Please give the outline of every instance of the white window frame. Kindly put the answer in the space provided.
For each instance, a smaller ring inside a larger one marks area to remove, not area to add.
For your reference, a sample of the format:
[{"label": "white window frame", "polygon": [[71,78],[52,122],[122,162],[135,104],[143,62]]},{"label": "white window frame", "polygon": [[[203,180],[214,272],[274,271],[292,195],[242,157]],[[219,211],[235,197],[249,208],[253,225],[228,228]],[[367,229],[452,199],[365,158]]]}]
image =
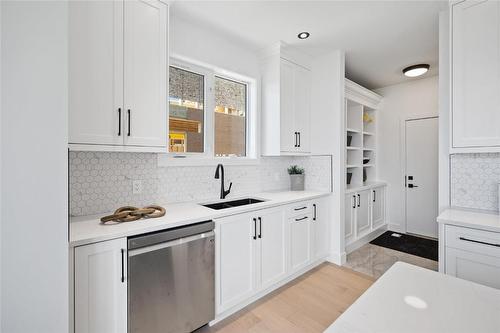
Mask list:
[{"label": "white window frame", "polygon": [[[216,67],[179,57],[171,57],[169,66],[204,75],[204,152],[202,153],[190,152],[182,153],[170,152],[158,154],[158,166],[183,166],[206,165],[216,165],[219,163],[230,165],[254,165],[260,163],[259,153],[258,126],[259,116],[257,86],[257,79],[249,77]],[[214,81],[216,76],[221,78],[226,79],[240,83],[246,84],[247,111],[245,115],[246,119],[246,156],[242,157],[233,156],[229,157],[215,157],[215,114]]]}]

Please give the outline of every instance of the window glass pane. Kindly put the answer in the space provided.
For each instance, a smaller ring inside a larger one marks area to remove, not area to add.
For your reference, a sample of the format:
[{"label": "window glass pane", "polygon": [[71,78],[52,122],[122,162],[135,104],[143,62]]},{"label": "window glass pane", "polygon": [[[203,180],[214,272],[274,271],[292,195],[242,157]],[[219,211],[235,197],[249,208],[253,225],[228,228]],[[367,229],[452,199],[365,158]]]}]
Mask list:
[{"label": "window glass pane", "polygon": [[170,67],[169,74],[169,151],[182,153],[187,152],[204,152],[204,76],[199,74],[174,67]]},{"label": "window glass pane", "polygon": [[246,156],[246,122],[247,100],[247,86],[248,85],[219,77],[215,77],[215,156]]}]

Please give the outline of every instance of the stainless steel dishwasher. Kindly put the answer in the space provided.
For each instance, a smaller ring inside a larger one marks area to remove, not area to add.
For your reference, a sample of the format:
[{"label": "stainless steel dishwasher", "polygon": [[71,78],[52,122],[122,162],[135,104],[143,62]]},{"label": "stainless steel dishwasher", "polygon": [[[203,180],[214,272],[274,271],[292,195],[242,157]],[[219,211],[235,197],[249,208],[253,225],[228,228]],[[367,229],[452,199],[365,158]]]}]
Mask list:
[{"label": "stainless steel dishwasher", "polygon": [[190,332],[206,324],[215,317],[215,292],[214,269],[215,253],[214,222],[209,221],[169,230],[128,238],[128,333],[175,333]]}]

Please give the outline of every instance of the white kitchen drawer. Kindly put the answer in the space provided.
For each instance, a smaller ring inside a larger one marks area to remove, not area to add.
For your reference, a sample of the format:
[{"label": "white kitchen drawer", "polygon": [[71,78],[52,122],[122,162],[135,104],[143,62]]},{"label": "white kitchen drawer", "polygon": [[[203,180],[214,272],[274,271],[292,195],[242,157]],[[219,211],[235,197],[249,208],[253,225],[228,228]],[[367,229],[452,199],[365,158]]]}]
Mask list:
[{"label": "white kitchen drawer", "polygon": [[458,249],[500,258],[500,233],[468,228],[446,225],[445,233],[446,235],[445,242],[445,246]]},{"label": "white kitchen drawer", "polygon": [[311,213],[312,206],[311,202],[300,202],[288,206],[287,212],[287,216],[289,217],[293,217],[301,215],[306,215]]}]

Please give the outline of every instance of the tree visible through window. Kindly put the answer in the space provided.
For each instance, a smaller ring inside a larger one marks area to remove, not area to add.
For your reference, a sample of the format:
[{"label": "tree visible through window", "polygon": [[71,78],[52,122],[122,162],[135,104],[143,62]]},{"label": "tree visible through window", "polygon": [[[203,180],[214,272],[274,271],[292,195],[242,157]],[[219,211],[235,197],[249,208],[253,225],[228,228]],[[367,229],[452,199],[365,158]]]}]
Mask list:
[{"label": "tree visible through window", "polygon": [[169,152],[188,153],[204,153],[204,76],[193,72],[174,67],[170,67],[169,72]]},{"label": "tree visible through window", "polygon": [[247,103],[247,85],[245,84],[216,76],[214,84],[215,88],[215,112],[214,116],[215,132],[215,156],[246,156],[246,125]]}]

